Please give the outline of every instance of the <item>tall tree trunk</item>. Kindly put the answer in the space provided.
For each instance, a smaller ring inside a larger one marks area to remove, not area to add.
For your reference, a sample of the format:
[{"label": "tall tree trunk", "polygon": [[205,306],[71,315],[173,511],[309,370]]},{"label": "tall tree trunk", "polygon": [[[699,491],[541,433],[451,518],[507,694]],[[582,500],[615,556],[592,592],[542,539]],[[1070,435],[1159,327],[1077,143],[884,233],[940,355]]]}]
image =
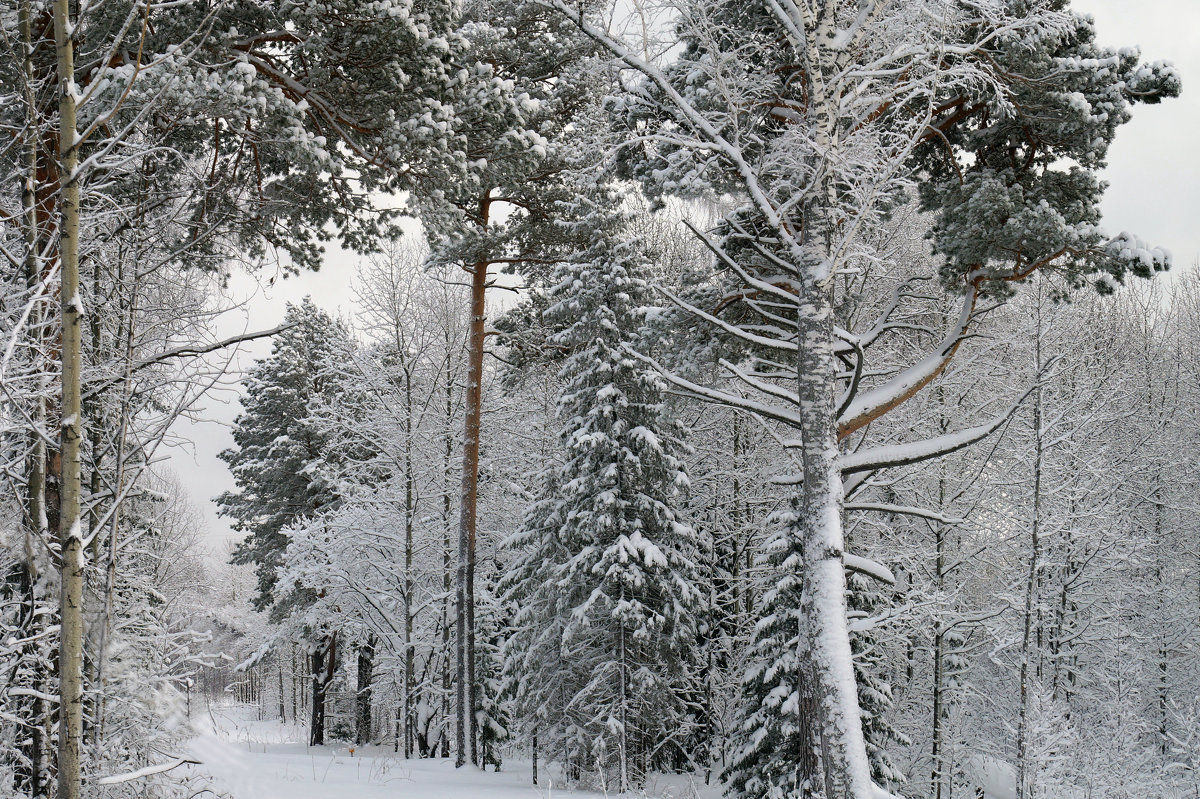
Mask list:
[{"label": "tall tree trunk", "polygon": [[943,791],[945,784],[945,769],[943,740],[944,732],[943,724],[944,704],[943,690],[944,680],[943,672],[944,658],[944,636],[939,621],[935,621],[933,648],[932,723],[931,746],[933,799],[943,799]]},{"label": "tall tree trunk", "polygon": [[59,672],[60,676],[60,710],[57,799],[80,799],[82,784],[81,764],[83,683],[83,621],[84,554],[81,512],[81,442],[83,434],[81,412],[81,333],[82,311],[79,295],[79,259],[80,197],[72,32],[69,0],[55,0],[52,11],[56,50],[57,82],[60,95],[58,141],[61,181],[59,251],[61,274],[62,376],[60,518],[61,571]]},{"label": "tall tree trunk", "polygon": [[280,657],[278,663],[278,711],[281,723],[285,725],[287,721],[285,699],[285,687],[282,658]]},{"label": "tall tree trunk", "polygon": [[[22,207],[24,218],[25,274],[32,305],[28,324],[32,333],[33,373],[44,373],[41,349],[44,304],[34,298],[42,291],[37,200],[38,151],[38,112],[33,92],[34,80],[32,12],[30,0],[22,0],[18,10],[22,57],[22,68],[28,128],[22,149],[25,173],[22,183]],[[23,596],[28,605],[29,628],[26,636],[33,639],[42,623],[37,612],[39,572],[35,556],[36,543],[47,541],[49,525],[46,497],[47,449],[42,435],[47,413],[42,381],[39,377],[35,391],[32,420],[37,429],[31,434],[26,476],[26,514],[24,537],[24,561],[21,565]],[[44,784],[45,718],[48,713],[45,700],[35,695],[28,700],[28,720],[30,725],[26,755],[29,761],[26,788],[30,797],[42,797]],[[39,659],[35,659],[33,685],[38,692],[43,688],[44,676]]]},{"label": "tall tree trunk", "polygon": [[1042,347],[1041,288],[1040,283],[1036,318],[1035,355],[1036,376],[1039,382],[1034,391],[1033,422],[1034,444],[1033,483],[1033,508],[1030,535],[1031,549],[1025,596],[1019,686],[1020,702],[1017,735],[1017,752],[1016,799],[1025,799],[1029,794],[1029,732],[1032,699],[1029,684],[1033,655],[1033,634],[1038,605],[1040,601],[1039,580],[1041,565],[1041,519],[1042,499],[1041,486],[1044,454],[1043,419],[1043,392],[1040,382],[1044,365]]},{"label": "tall tree trunk", "polygon": [[[947,635],[943,614],[938,612],[934,620],[933,641],[932,752],[932,767],[933,799],[951,799],[952,788],[945,748],[945,726],[947,718],[947,687],[945,671]],[[948,530],[945,525],[939,522],[934,529],[936,558],[935,565],[936,588],[939,597],[944,597],[947,571]],[[933,390],[939,409],[939,433],[944,434],[949,431],[949,422],[945,409],[945,391],[939,386]],[[939,465],[938,494],[937,512],[944,512],[946,499],[946,471],[944,465]]]},{"label": "tall tree trunk", "polygon": [[[802,747],[797,762],[796,783],[798,799],[825,799],[820,759],[818,755],[820,739],[819,728],[820,709],[817,700],[812,668],[805,668],[809,660],[800,657],[801,668],[796,675],[796,686],[799,702],[797,724],[797,737]],[[798,638],[802,647],[808,647],[808,634],[801,620]]]},{"label": "tall tree trunk", "polygon": [[331,679],[334,666],[336,639],[332,633],[328,638],[311,653],[312,712],[310,718],[310,746],[323,746],[325,739],[326,703],[326,690]]},{"label": "tall tree trunk", "polygon": [[1156,544],[1155,553],[1155,568],[1158,639],[1157,655],[1158,663],[1157,707],[1159,718],[1159,751],[1165,769],[1171,746],[1171,737],[1169,733],[1169,664],[1167,606],[1167,587],[1164,580],[1163,554],[1162,545],[1164,530],[1162,490],[1163,477],[1161,473],[1156,475],[1155,501],[1155,516],[1153,540]]},{"label": "tall tree trunk", "polygon": [[828,798],[871,799],[873,792],[862,727],[848,630],[844,565],[844,536],[842,522],[843,491],[839,469],[835,394],[836,378],[831,300],[827,289],[814,284],[806,292],[812,300],[802,307],[798,339],[811,344],[799,350],[797,360],[799,410],[802,424],[803,496],[798,498],[795,532],[803,544],[804,613],[808,623],[808,645],[817,703],[821,710],[820,729]]},{"label": "tall tree trunk", "polygon": [[[442,574],[443,600],[442,621],[442,696],[443,718],[448,726],[450,694],[452,681],[450,653],[450,616],[452,572],[451,565],[451,530],[452,502],[450,488],[452,481],[452,460],[454,441],[452,432],[453,414],[453,395],[451,341],[447,334],[444,379],[445,418],[442,475],[443,569]],[[445,731],[440,736],[442,758],[449,757],[449,732]]]},{"label": "tall tree trunk", "polygon": [[[468,343],[468,369],[465,402],[463,465],[459,533],[456,628],[458,639],[456,643],[458,708],[456,723],[457,767],[469,762],[478,766],[476,707],[474,595],[477,519],[478,474],[481,430],[483,363],[486,329],[486,308],[485,304],[489,265],[487,259],[479,258],[472,267]],[[489,193],[481,198],[479,208],[480,223],[486,228],[490,203]]]},{"label": "tall tree trunk", "polygon": [[357,662],[356,723],[356,744],[363,745],[370,743],[371,738],[372,704],[372,688],[374,665],[375,643],[373,636],[368,636],[367,640],[359,647]]},{"label": "tall tree trunk", "polygon": [[412,709],[414,686],[414,655],[413,632],[414,627],[413,596],[414,585],[413,572],[415,505],[415,480],[413,458],[413,401],[412,368],[410,363],[405,372],[406,411],[404,456],[405,470],[405,493],[404,606],[405,610],[404,651],[403,722],[404,754],[405,759],[412,757],[414,715]]},{"label": "tall tree trunk", "polygon": [[295,644],[293,643],[291,647],[290,669],[291,673],[291,705],[293,724],[299,724],[299,716],[298,712],[300,708],[298,702],[299,692],[298,677],[299,671],[296,660]]},{"label": "tall tree trunk", "polygon": [[[618,744],[619,768],[619,793],[624,794],[631,789],[629,770],[629,725],[630,721],[629,702],[628,658],[625,623],[621,620],[618,635],[619,693],[619,713],[620,735]],[[623,583],[621,587],[620,605],[625,606],[625,591]],[[601,764],[602,771],[606,764]]]}]

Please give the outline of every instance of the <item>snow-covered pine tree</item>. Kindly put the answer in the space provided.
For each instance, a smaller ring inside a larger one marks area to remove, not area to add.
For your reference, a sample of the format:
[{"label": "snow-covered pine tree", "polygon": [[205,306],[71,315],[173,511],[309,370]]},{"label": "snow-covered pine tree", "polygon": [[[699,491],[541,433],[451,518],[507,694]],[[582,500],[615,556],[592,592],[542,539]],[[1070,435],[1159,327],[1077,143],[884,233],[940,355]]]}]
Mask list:
[{"label": "snow-covered pine tree", "polygon": [[[1094,173],[1130,105],[1179,93],[1178,75],[1166,64],[1142,64],[1137,52],[1096,47],[1090,19],[1071,12],[1065,2],[989,2],[969,7],[945,0],[897,3],[886,0],[745,3],[695,2],[679,8],[679,59],[663,70],[563,0],[546,0],[605,47],[640,83],[618,100],[632,131],[625,161],[656,195],[734,196],[743,202],[716,237],[701,234],[716,256],[717,270],[734,274],[741,285],[714,306],[681,305],[710,326],[710,338],[732,333],[751,351],[765,346],[776,352],[770,370],[761,358],[729,359],[725,368],[756,395],[752,400],[663,371],[680,389],[767,416],[792,430],[783,442],[797,466],[776,480],[796,487],[792,534],[802,555],[804,619],[808,629],[804,671],[816,684],[824,794],[866,799],[875,793],[855,685],[847,619],[843,506],[847,493],[874,471],[933,458],[999,430],[1004,418],[912,446],[865,447],[878,431],[877,422],[939,379],[982,314],[977,300],[1040,271],[1062,271],[1076,284],[1100,274],[1105,283],[1165,268],[1166,254],[1124,234],[1111,239],[1098,228],[1101,183]],[[870,240],[917,184],[921,183],[924,208],[936,214],[933,233],[944,285],[960,298],[960,314],[923,358],[875,371],[878,340],[893,337],[895,305],[856,327],[836,313],[842,279],[866,273],[870,287],[897,277]]]},{"label": "snow-covered pine tree", "polygon": [[[335,507],[339,497],[333,477],[338,461],[351,453],[327,446],[326,436],[310,417],[310,403],[317,397],[338,393],[342,388],[333,377],[351,357],[352,343],[347,329],[306,298],[298,305],[289,305],[285,321],[291,325],[276,338],[271,356],[258,362],[247,375],[243,411],[234,422],[235,446],[220,453],[232,472],[238,488],[218,497],[221,513],[233,519],[234,529],[248,534],[233,553],[233,563],[255,565],[259,592],[254,604],[261,610],[270,609],[275,619],[283,618],[309,601],[303,592],[276,583],[288,542],[287,529],[299,521]],[[310,739],[315,745],[324,742],[324,724],[320,693],[323,689],[317,657],[335,658],[332,635],[313,642],[314,706]]]},{"label": "snow-covered pine tree", "polygon": [[232,519],[235,530],[248,534],[235,550],[234,563],[255,563],[259,590],[256,606],[280,610],[289,597],[276,591],[276,573],[287,542],[281,531],[299,519],[328,508],[336,499],[332,486],[326,482],[320,466],[325,460],[338,458],[338,452],[328,450],[321,434],[309,421],[309,399],[330,390],[328,368],[345,362],[352,347],[347,329],[306,298],[298,305],[289,305],[284,322],[292,326],[277,335],[270,356],[257,362],[247,375],[243,411],[235,421],[233,434],[235,446],[220,453],[233,474],[238,490],[223,493],[218,499],[222,514]]},{"label": "snow-covered pine tree", "polygon": [[595,106],[593,90],[601,74],[585,67],[593,46],[570,22],[533,0],[475,0],[463,4],[463,35],[470,44],[462,59],[473,66],[455,87],[455,113],[461,148],[441,165],[434,181],[437,190],[413,197],[432,242],[433,261],[463,269],[470,277],[469,317],[456,584],[456,756],[459,764],[478,763],[476,711],[478,682],[475,661],[475,574],[478,544],[480,451],[483,438],[482,387],[485,380],[484,352],[487,334],[487,291],[498,271],[519,272],[527,285],[544,282],[561,244],[555,203],[569,196],[572,186],[569,178],[581,139],[594,133],[576,119],[579,109]]},{"label": "snow-covered pine tree", "polygon": [[560,373],[565,383],[558,407],[565,460],[544,474],[542,496],[530,508],[523,529],[509,540],[518,557],[504,585],[507,599],[518,606],[514,635],[507,648],[507,669],[515,684],[517,714],[526,730],[537,735],[547,757],[562,764],[571,778],[590,772],[600,784],[623,792],[642,783],[657,754],[678,734],[686,711],[680,693],[687,680],[703,595],[697,585],[695,532],[675,512],[688,481],[680,458],[684,444],[664,405],[664,383],[626,352],[636,336],[648,289],[638,274],[647,268],[633,243],[619,240],[622,220],[602,186],[580,194],[566,213],[568,233],[583,237],[587,245],[560,267],[553,305],[546,314],[566,328],[553,340],[570,353]]}]

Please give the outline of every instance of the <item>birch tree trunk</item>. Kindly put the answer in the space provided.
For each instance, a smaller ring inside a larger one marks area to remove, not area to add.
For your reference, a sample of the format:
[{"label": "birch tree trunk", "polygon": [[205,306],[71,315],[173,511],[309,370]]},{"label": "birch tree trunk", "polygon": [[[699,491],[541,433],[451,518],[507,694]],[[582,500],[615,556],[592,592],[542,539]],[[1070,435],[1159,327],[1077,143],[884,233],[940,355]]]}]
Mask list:
[{"label": "birch tree trunk", "polygon": [[60,718],[58,760],[58,799],[80,799],[82,785],[81,758],[83,683],[83,620],[84,552],[81,521],[81,333],[82,310],[79,295],[79,236],[80,190],[77,173],[78,157],[74,60],[69,0],[55,0],[52,10],[56,52],[59,111],[58,141],[61,181],[59,251],[61,274],[61,338],[62,376],[60,517],[61,572],[59,669],[60,675]]}]

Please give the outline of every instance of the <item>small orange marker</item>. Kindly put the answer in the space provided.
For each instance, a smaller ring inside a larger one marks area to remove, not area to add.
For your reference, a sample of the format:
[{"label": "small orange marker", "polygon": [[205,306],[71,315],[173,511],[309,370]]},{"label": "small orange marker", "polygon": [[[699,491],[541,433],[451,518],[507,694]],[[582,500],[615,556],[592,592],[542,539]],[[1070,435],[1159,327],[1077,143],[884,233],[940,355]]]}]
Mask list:
[{"label": "small orange marker", "polygon": [[351,746],[348,750],[351,757],[353,757],[354,756],[355,748]]}]

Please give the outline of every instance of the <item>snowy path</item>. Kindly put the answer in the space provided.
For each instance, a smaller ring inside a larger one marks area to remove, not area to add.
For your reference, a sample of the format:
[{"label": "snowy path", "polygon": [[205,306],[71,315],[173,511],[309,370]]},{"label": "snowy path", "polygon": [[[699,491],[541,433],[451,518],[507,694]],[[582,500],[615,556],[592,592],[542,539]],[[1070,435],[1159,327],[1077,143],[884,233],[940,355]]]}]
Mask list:
[{"label": "snowy path", "polygon": [[[531,786],[528,763],[514,763],[500,773],[455,768],[451,759],[403,760],[386,747],[368,747],[351,755],[345,747],[309,747],[304,743],[305,729],[272,721],[256,721],[241,707],[213,708],[208,717],[194,720],[201,731],[190,747],[193,756],[204,764],[200,767],[214,778],[214,788],[236,799],[523,799],[604,799],[603,794],[561,789],[549,785]],[[714,799],[720,795],[719,788],[695,785],[686,777],[653,784],[637,795],[657,799]]]}]

